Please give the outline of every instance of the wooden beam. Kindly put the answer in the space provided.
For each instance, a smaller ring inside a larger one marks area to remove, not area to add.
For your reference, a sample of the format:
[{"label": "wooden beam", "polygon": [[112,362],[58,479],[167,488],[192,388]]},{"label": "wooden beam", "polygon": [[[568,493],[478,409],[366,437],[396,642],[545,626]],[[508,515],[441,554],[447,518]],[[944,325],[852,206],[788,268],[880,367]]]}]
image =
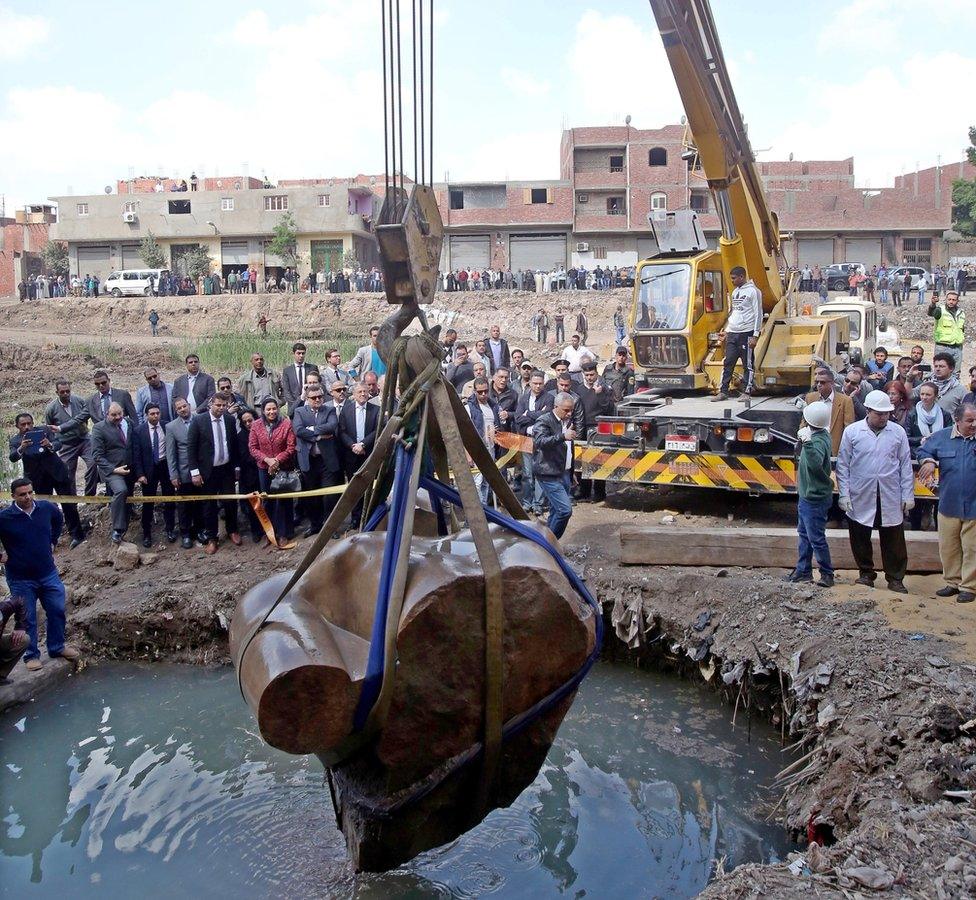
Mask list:
[{"label": "wooden beam", "polygon": [[[651,525],[647,526],[624,526],[620,528],[621,563],[635,565],[714,566],[745,566],[779,568],[791,568],[796,564],[797,534],[793,528],[734,528],[722,527],[688,528],[679,526]],[[938,546],[938,535],[934,532],[906,531],[909,573],[942,572]],[[838,569],[857,569],[851,552],[847,530],[830,530],[826,532],[834,567]],[[881,571],[881,558],[878,536],[876,531],[873,537],[875,566]]]}]

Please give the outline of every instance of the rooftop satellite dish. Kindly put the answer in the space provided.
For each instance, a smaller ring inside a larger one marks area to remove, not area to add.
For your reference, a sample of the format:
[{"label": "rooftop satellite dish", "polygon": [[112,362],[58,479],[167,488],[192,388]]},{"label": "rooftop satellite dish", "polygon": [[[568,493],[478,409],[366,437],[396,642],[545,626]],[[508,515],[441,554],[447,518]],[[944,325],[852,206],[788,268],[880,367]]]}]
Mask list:
[{"label": "rooftop satellite dish", "polygon": [[789,155],[789,161],[792,162],[794,158],[794,154],[791,152]]},{"label": "rooftop satellite dish", "polygon": [[112,190],[112,186],[108,185],[107,184],[104,188],[104,193],[107,194],[111,194],[113,189]]},{"label": "rooftop satellite dish", "polygon": [[627,114],[625,118],[625,124],[629,126],[631,122],[631,115]]},{"label": "rooftop satellite dish", "polygon": [[686,116],[682,115],[680,119],[680,123],[683,127],[686,124],[687,120]]}]

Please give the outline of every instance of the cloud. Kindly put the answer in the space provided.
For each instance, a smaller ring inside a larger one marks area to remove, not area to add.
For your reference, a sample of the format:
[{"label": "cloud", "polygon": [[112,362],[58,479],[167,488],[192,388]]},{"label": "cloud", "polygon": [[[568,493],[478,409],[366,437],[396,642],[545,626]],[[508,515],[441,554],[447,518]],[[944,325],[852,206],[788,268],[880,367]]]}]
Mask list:
[{"label": "cloud", "polygon": [[[784,159],[792,151],[797,159],[854,158],[857,183],[874,187],[890,185],[894,177],[905,170],[914,170],[917,161],[923,167],[936,165],[936,148],[963,147],[968,120],[963,115],[971,106],[971,85],[976,83],[976,59],[948,51],[917,54],[892,66],[875,66],[853,81],[819,81],[806,83],[806,99],[799,95],[794,107],[803,115],[785,126],[774,139],[770,158]],[[956,161],[962,156],[943,158],[943,164]]]},{"label": "cloud", "polygon": [[589,9],[582,14],[576,26],[574,40],[569,52],[570,90],[568,98],[574,125],[604,124],[611,121],[621,121],[625,115],[631,115],[636,127],[654,127],[678,121],[683,112],[672,72],[657,30],[626,15],[608,15]]},{"label": "cloud", "polygon": [[26,58],[34,49],[48,38],[51,28],[51,21],[41,16],[21,14],[6,6],[0,6],[0,62],[13,61]]},{"label": "cloud", "polygon": [[[824,24],[818,36],[818,49],[823,52],[851,49],[860,52],[903,47],[911,43],[912,37],[917,31],[920,8],[915,0],[853,0],[824,18]],[[951,27],[951,34],[971,33],[976,26],[976,4],[969,0],[941,0],[925,7],[924,16],[926,26],[935,28],[936,35],[945,27]]]},{"label": "cloud", "polygon": [[434,177],[440,179],[445,167],[450,170],[450,181],[491,181],[559,178],[559,138],[558,121],[536,129],[513,131],[498,135],[487,135],[477,141],[466,141],[455,147],[435,161],[438,167]]},{"label": "cloud", "polygon": [[547,95],[550,91],[550,81],[539,79],[528,73],[511,67],[503,67],[500,72],[501,79],[504,85],[517,95],[524,97],[537,98]]}]

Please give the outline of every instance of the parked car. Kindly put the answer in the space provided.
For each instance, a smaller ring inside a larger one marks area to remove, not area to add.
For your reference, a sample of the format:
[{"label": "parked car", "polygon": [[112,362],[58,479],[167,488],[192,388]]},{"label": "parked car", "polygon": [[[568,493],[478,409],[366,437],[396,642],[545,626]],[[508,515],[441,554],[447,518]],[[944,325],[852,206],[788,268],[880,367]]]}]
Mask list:
[{"label": "parked car", "polygon": [[853,262],[843,262],[845,263],[833,264],[825,268],[822,273],[822,277],[827,281],[828,290],[835,291],[848,290],[849,286],[849,278],[852,271],[858,271],[865,273],[866,269],[863,263]]},{"label": "parked car", "polygon": [[116,270],[110,273],[103,283],[102,290],[115,297],[144,295],[148,296],[153,295],[162,273],[168,273],[167,269],[144,269],[134,270]]},{"label": "parked car", "polygon": [[912,278],[911,288],[913,290],[917,289],[920,278],[924,274],[927,280],[927,284],[930,288],[933,284],[933,277],[927,270],[922,267],[914,266],[901,266],[889,271],[889,278],[896,278],[903,279],[906,272],[910,273]]}]

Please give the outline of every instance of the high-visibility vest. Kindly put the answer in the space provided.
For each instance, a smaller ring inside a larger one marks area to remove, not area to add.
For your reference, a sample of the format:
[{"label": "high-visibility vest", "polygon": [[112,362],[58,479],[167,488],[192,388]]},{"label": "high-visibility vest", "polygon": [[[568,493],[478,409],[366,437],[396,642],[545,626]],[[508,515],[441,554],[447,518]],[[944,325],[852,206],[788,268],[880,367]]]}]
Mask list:
[{"label": "high-visibility vest", "polygon": [[936,320],[933,337],[935,343],[944,345],[957,346],[963,344],[965,339],[964,331],[965,319],[965,314],[961,309],[957,309],[955,317],[942,306],[940,317]]}]

